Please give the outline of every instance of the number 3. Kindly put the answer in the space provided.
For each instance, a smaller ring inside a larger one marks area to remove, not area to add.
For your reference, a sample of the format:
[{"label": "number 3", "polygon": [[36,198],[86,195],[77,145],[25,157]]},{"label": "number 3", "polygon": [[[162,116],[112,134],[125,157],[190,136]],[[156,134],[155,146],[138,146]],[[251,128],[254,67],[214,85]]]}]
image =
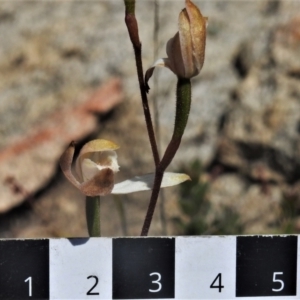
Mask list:
[{"label": "number 3", "polygon": [[276,278],[277,275],[283,275],[283,272],[274,272],[273,275],[273,282],[277,282],[280,283],[280,288],[277,289],[273,288],[272,291],[277,292],[282,291],[284,287],[284,283],[283,280]]},{"label": "number 3", "polygon": [[154,272],[149,275],[150,276],[156,275],[158,278],[159,279],[155,280],[151,282],[154,283],[158,285],[158,288],[155,290],[149,289],[149,291],[153,293],[158,292],[161,290],[162,286],[162,285],[159,281],[161,280],[161,276],[160,273]]}]

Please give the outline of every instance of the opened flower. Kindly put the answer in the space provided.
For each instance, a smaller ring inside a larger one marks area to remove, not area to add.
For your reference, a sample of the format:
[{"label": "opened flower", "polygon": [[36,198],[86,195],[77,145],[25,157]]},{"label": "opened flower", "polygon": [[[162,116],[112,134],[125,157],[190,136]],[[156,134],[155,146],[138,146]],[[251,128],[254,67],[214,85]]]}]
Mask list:
[{"label": "opened flower", "polygon": [[[60,159],[60,165],[63,172],[67,179],[84,194],[91,197],[98,196],[104,196],[110,194],[122,194],[148,190],[152,189],[154,178],[154,173],[135,177],[131,179],[115,184],[114,179],[115,175],[119,170],[119,166],[117,160],[117,155],[115,151],[119,148],[119,146],[110,141],[98,139],[86,143],[81,150],[77,159],[75,167],[76,174],[73,173],[72,169],[72,165],[75,149],[74,143],[71,143],[70,145],[62,155]],[[175,173],[166,172],[164,175],[161,187],[166,187],[176,185],[190,179],[188,175]]]},{"label": "opened flower", "polygon": [[179,15],[179,25],[178,23],[179,30],[174,37],[169,40],[166,47],[168,58],[164,58],[157,60],[151,68],[147,70],[145,77],[146,84],[152,75],[155,67],[159,66],[168,68],[179,77],[189,79],[199,74],[204,62],[206,37],[206,30],[207,18],[203,17],[197,6],[193,4],[190,0],[185,0],[185,7]]}]

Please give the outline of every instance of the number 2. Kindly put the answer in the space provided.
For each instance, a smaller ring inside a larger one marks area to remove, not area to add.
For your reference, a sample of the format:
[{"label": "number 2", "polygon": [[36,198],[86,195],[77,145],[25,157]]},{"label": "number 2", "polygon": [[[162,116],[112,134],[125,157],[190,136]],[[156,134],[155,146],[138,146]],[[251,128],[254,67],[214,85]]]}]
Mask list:
[{"label": "number 2", "polygon": [[284,287],[284,284],[283,280],[276,278],[277,275],[283,275],[283,272],[274,272],[273,275],[273,282],[277,282],[280,283],[280,287],[276,289],[274,288],[273,287],[272,291],[277,292],[282,291]]},{"label": "number 2", "polygon": [[153,293],[158,292],[161,290],[162,286],[161,282],[160,284],[161,277],[160,273],[154,272],[149,275],[150,276],[156,275],[159,278],[156,280],[152,281],[153,285],[154,283],[158,285],[158,288],[155,290],[149,289],[149,291]]},{"label": "number 2", "polygon": [[98,283],[98,277],[96,276],[90,275],[92,276],[88,276],[87,279],[93,278],[95,279],[95,283],[87,293],[87,295],[99,295],[99,292],[92,292],[97,285]]}]

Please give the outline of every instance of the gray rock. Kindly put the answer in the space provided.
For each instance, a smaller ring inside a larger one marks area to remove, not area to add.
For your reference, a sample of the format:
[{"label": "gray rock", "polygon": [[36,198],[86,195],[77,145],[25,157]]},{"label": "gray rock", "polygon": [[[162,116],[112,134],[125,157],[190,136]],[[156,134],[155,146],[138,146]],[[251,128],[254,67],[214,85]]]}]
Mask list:
[{"label": "gray rock", "polygon": [[[279,26],[271,32],[271,42],[267,51],[257,61],[253,63],[246,75],[235,91],[235,98],[229,111],[225,118],[222,141],[220,147],[219,158],[222,163],[241,169],[253,177],[252,166],[258,164],[269,173],[269,180],[294,181],[299,178],[300,156],[299,148],[300,138],[299,134],[300,104],[299,99],[300,91],[299,80],[297,76],[297,62],[296,57],[299,52],[300,40],[295,33],[295,28],[299,28],[299,21],[295,19],[284,25]],[[228,149],[234,149],[230,154]],[[241,51],[245,51],[242,46]],[[251,52],[251,48],[246,51]]]}]

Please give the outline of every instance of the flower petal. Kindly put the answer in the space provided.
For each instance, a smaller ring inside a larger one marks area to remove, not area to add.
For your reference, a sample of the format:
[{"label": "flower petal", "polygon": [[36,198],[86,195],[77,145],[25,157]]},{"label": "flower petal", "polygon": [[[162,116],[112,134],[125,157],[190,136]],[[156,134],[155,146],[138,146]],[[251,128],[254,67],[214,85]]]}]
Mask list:
[{"label": "flower petal", "polygon": [[207,22],[208,18],[202,16],[202,15],[198,7],[189,0],[186,0],[186,4],[185,2],[186,9],[190,23],[190,28],[191,32],[194,57],[195,62],[198,72],[199,73],[202,68],[204,61],[205,52],[206,36],[206,30]]},{"label": "flower petal", "polygon": [[174,37],[168,40],[166,47],[166,52],[170,61],[170,68],[173,72],[176,75],[180,77],[185,77],[185,68],[181,50],[180,38],[179,33],[178,31],[174,36]]},{"label": "flower petal", "polygon": [[100,170],[95,162],[88,158],[84,158],[82,161],[81,168],[83,178],[82,179],[83,182],[88,181],[94,177],[99,171]]},{"label": "flower petal", "polygon": [[180,50],[183,62],[183,66],[181,71],[179,75],[184,78],[190,78],[197,75],[199,72],[194,62],[193,55],[194,55],[193,51],[193,47],[191,31],[189,17],[187,13],[186,9],[183,9],[179,15],[179,20],[178,24],[179,28]]},{"label": "flower petal", "polygon": [[90,180],[83,183],[80,187],[80,191],[84,194],[91,197],[96,196],[104,196],[110,194],[113,188],[114,184],[114,171],[109,168],[100,171],[91,179]]},{"label": "flower petal", "polygon": [[[132,179],[126,180],[115,185],[111,193],[114,194],[125,194],[134,192],[150,190],[152,189],[155,175],[154,173],[150,173],[145,175],[133,177]],[[163,178],[161,188],[177,185],[187,180],[191,180],[190,179],[189,175],[177,173],[165,172]]]},{"label": "flower petal", "polygon": [[112,142],[107,140],[100,139],[96,139],[88,142],[83,146],[76,161],[76,164],[75,169],[78,176],[79,176],[81,180],[84,180],[81,168],[82,163],[83,159],[87,159],[85,158],[91,159],[92,154],[95,153],[99,152],[116,150],[120,147],[119,146]]},{"label": "flower petal", "polygon": [[59,162],[61,167],[62,171],[66,177],[73,185],[79,189],[80,189],[81,184],[75,177],[72,172],[72,163],[75,150],[75,146],[74,142],[72,142],[62,155]]},{"label": "flower petal", "polygon": [[170,62],[168,58],[160,58],[146,71],[145,76],[145,82],[147,93],[150,89],[150,88],[148,84],[149,79],[152,77],[155,67],[166,67],[172,70],[170,66]]}]

